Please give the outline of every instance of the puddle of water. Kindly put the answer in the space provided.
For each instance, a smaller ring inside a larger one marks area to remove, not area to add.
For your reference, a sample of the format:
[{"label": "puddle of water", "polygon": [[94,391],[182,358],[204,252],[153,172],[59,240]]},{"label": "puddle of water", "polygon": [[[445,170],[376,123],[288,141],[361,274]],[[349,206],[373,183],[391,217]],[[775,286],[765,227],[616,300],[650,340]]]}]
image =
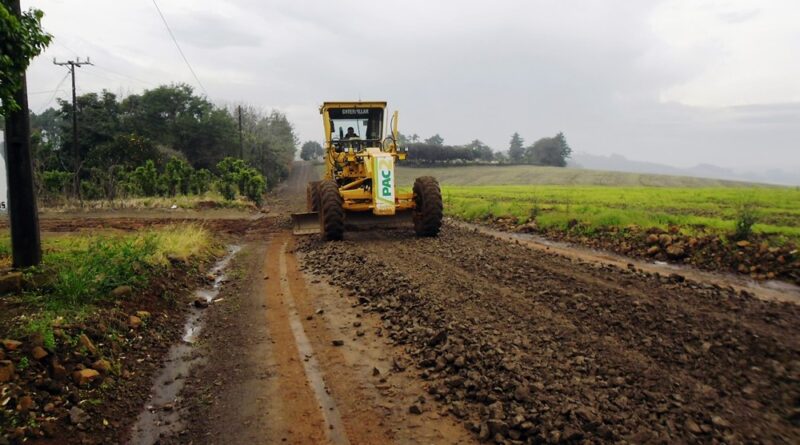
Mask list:
[{"label": "puddle of water", "polygon": [[[194,353],[194,344],[202,327],[204,310],[196,307],[192,304],[187,317],[181,342],[172,346],[169,351],[161,371],[156,378],[151,389],[151,396],[132,429],[129,445],[151,445],[157,443],[163,434],[180,431],[183,427],[181,424],[177,397],[184,385],[185,380],[193,366],[201,362],[202,358]],[[227,254],[210,269],[209,274],[214,276],[214,280],[209,287],[198,289],[194,292],[194,300],[201,299],[211,303],[217,296],[227,278],[224,271],[241,247],[233,245],[227,249]]]}]

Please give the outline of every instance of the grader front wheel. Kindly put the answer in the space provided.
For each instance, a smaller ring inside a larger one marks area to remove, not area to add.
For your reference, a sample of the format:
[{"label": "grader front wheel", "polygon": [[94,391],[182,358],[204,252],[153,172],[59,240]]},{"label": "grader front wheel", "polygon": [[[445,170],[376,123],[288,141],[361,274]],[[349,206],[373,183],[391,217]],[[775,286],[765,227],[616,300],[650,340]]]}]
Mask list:
[{"label": "grader front wheel", "polygon": [[320,197],[319,188],[320,182],[318,181],[308,183],[307,188],[307,212],[320,212]]},{"label": "grader front wheel", "polygon": [[339,192],[339,188],[336,182],[331,180],[320,181],[318,190],[320,210],[320,221],[322,238],[327,241],[343,239],[345,213],[343,207],[343,201]]},{"label": "grader front wheel", "polygon": [[438,182],[435,178],[428,176],[416,178],[413,188],[415,207],[413,213],[414,228],[417,236],[432,237],[438,235],[441,227],[443,212],[443,205],[441,191]]}]

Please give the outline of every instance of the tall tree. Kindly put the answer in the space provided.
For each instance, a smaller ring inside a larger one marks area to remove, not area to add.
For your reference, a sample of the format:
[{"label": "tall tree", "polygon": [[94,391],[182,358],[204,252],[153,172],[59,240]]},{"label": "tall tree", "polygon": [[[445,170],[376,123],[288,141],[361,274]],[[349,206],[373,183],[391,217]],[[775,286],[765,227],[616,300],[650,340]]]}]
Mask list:
[{"label": "tall tree", "polygon": [[311,160],[320,159],[324,155],[324,151],[322,146],[318,142],[314,141],[306,141],[302,146],[300,154],[301,159],[308,161]]},{"label": "tall tree", "polygon": [[566,161],[571,155],[571,149],[567,143],[564,135],[560,132],[556,136],[548,138],[541,138],[532,145],[526,148],[525,158],[527,162],[532,164],[553,166],[562,167],[566,166]]},{"label": "tall tree", "polygon": [[522,137],[516,132],[512,136],[509,144],[508,157],[512,163],[519,163],[523,162],[525,154],[524,141]]},{"label": "tall tree", "polygon": [[494,153],[492,149],[481,141],[476,139],[466,146],[469,149],[474,153],[474,158],[486,162],[491,162],[494,158]]},{"label": "tall tree", "polygon": [[425,145],[426,144],[437,146],[443,146],[444,140],[439,134],[435,134],[424,141]]},{"label": "tall tree", "polygon": [[41,26],[42,12],[38,10],[21,11],[19,0],[4,0],[0,5],[0,100],[0,111],[5,121],[6,155],[6,168],[9,184],[9,209],[13,266],[24,267],[36,265],[41,261],[41,252],[38,213],[34,183],[31,152],[30,125],[27,97],[26,72],[31,60],[42,52],[50,42],[53,37],[43,31]]}]

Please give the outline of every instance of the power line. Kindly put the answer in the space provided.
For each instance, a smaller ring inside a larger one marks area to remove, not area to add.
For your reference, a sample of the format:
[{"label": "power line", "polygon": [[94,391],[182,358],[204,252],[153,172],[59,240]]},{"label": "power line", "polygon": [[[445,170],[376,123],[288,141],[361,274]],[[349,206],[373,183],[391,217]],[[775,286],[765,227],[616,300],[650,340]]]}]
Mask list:
[{"label": "power line", "polygon": [[149,86],[155,85],[151,82],[150,82],[133,77],[120,72],[118,72],[102,66],[95,65],[95,68],[98,68],[109,73],[113,74],[133,80]]},{"label": "power line", "polygon": [[41,109],[43,111],[47,109],[47,108],[52,102],[55,98],[56,94],[60,91],[61,87],[66,79],[70,76],[71,72],[72,71],[65,73],[65,75],[57,85],[55,89],[51,92],[53,93],[51,97],[50,98]]},{"label": "power line", "polygon": [[206,96],[208,96],[207,92],[200,80],[193,69],[187,58],[183,52],[168,23],[165,17],[157,4],[156,0],[152,0],[152,1],[168,32],[176,47],[183,59],[191,73],[200,87],[203,91]]}]

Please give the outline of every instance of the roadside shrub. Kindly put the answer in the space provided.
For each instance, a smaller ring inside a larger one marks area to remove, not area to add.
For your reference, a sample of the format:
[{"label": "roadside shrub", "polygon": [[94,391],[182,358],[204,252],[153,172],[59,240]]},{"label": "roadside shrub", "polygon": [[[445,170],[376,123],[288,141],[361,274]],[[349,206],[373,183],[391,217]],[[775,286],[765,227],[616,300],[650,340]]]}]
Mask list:
[{"label": "roadside shrub", "polygon": [[757,216],[750,205],[745,205],[740,208],[734,223],[734,239],[739,240],[747,240],[752,234],[752,227],[757,221]]},{"label": "roadside shrub", "polygon": [[174,196],[178,193],[185,195],[189,194],[191,180],[194,170],[186,161],[173,156],[167,163],[164,169],[163,179],[165,180],[168,196]]},{"label": "roadside shrub", "polygon": [[202,195],[209,191],[211,185],[212,179],[212,175],[208,170],[204,169],[201,169],[194,171],[191,177],[191,183],[190,188],[191,192],[198,195]]},{"label": "roadside shrub", "polygon": [[158,184],[159,176],[154,163],[152,160],[147,160],[144,165],[136,168],[131,176],[132,181],[141,193],[145,196],[155,196],[158,191]]},{"label": "roadside shrub", "polygon": [[43,189],[46,193],[58,195],[59,194],[66,194],[66,189],[72,178],[71,172],[52,170],[54,171],[44,171],[41,177]]},{"label": "roadside shrub", "polygon": [[90,180],[82,180],[80,184],[81,190],[81,195],[83,199],[92,200],[98,200],[104,198],[104,192],[101,186]]},{"label": "roadside shrub", "polygon": [[216,188],[223,197],[226,200],[230,201],[235,199],[236,195],[236,190],[234,181],[227,180],[224,178],[220,178],[216,183]]},{"label": "roadside shrub", "polygon": [[241,174],[243,178],[244,190],[244,195],[249,199],[259,205],[262,203],[263,194],[266,189],[266,182],[263,176],[254,169],[250,168],[242,172]]}]

